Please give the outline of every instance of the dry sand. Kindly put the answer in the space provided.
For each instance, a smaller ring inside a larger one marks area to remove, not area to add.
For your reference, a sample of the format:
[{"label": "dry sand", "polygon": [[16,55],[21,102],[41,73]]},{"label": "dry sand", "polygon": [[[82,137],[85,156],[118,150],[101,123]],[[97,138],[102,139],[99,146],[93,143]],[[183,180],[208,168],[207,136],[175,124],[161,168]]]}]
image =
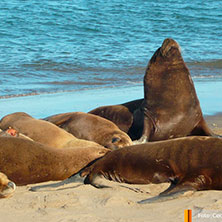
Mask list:
[{"label": "dry sand", "polygon": [[[78,175],[65,181],[43,183],[18,187],[13,196],[7,199],[0,199],[0,207],[1,221],[20,221],[24,222],[41,221],[66,222],[84,222],[91,221],[89,222],[103,221],[112,222],[116,221],[123,222],[161,221],[168,222],[183,221],[185,209],[190,209],[200,211],[204,209],[213,210],[219,210],[222,214],[222,191],[215,191],[187,192],[175,199],[158,203],[138,204],[137,202],[154,196],[168,187],[168,184],[152,185],[136,185],[122,184],[111,182],[112,188],[97,189],[89,185],[84,185],[82,179]],[[214,132],[222,135],[222,115],[206,116],[207,122]]]}]

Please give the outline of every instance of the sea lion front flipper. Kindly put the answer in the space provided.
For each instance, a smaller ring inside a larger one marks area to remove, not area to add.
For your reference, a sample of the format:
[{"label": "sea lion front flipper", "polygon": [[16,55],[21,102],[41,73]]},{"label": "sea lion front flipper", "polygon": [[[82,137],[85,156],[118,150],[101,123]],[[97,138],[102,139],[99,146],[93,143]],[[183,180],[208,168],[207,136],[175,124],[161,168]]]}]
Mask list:
[{"label": "sea lion front flipper", "polygon": [[103,179],[105,179],[102,175],[94,174],[88,174],[84,180],[84,184],[89,184],[97,188],[111,188],[111,187],[104,184],[103,183]]},{"label": "sea lion front flipper", "polygon": [[140,142],[138,143],[144,143],[148,142],[151,135],[152,134],[154,133],[155,129],[157,129],[156,125],[154,120],[147,109],[145,109],[144,112],[144,117],[143,132],[141,137],[138,141]]},{"label": "sea lion front flipper", "polygon": [[216,136],[211,130],[208,126],[206,122],[203,117],[202,118],[192,131],[190,134],[190,135],[201,136]]}]

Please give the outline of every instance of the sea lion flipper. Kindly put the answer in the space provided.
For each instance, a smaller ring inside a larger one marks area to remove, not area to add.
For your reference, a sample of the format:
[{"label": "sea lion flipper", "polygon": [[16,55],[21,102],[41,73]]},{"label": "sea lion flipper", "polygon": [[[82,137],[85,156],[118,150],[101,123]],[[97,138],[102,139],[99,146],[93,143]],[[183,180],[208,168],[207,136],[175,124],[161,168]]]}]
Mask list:
[{"label": "sea lion flipper", "polygon": [[150,136],[154,133],[157,128],[154,118],[151,112],[145,107],[143,107],[143,130],[142,135],[139,140],[140,143],[145,143],[149,141]]},{"label": "sea lion flipper", "polygon": [[208,126],[205,120],[203,119],[205,118],[202,118],[192,131],[190,135],[205,136],[216,136],[211,130]]},{"label": "sea lion flipper", "polygon": [[84,182],[84,184],[89,184],[97,188],[111,188],[110,186],[104,185],[102,181],[101,180],[101,179],[105,178],[100,175],[96,174],[88,174],[85,179]]},{"label": "sea lion flipper", "polygon": [[143,200],[142,200],[137,203],[141,204],[154,203],[166,201],[174,199],[178,197],[179,196],[183,195],[185,192],[190,191],[196,191],[196,190],[193,186],[188,184],[184,185],[185,184],[178,185],[174,185],[176,184],[171,183],[170,187],[168,188],[157,196]]},{"label": "sea lion flipper", "polygon": [[182,191],[178,191],[172,194],[162,195],[154,196],[154,197],[139,201],[137,202],[140,204],[156,203],[162,202],[170,200],[177,198],[177,197],[183,195],[186,191],[190,191],[188,190],[180,190]]}]

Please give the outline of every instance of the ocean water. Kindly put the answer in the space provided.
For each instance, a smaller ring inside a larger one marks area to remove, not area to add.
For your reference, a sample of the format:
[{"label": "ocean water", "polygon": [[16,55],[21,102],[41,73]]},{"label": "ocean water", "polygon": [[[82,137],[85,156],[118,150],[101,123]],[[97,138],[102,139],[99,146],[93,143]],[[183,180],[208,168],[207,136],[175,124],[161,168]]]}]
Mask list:
[{"label": "ocean water", "polygon": [[[160,0],[155,1],[135,0],[115,0],[111,1],[91,0],[68,1],[50,0],[37,1],[13,0],[9,1],[3,0],[0,3],[0,99],[31,95],[72,92],[96,89],[142,86],[144,73],[149,60],[155,51],[162,43],[165,38],[174,38],[181,46],[183,58],[188,66],[196,86],[204,86],[207,94],[208,83],[217,86],[217,93],[221,94],[220,90],[222,86],[222,0],[213,1],[209,0],[204,1]],[[218,107],[220,111],[220,105],[212,104]],[[202,92],[201,87],[196,90]],[[217,100],[222,100],[221,96]]]}]

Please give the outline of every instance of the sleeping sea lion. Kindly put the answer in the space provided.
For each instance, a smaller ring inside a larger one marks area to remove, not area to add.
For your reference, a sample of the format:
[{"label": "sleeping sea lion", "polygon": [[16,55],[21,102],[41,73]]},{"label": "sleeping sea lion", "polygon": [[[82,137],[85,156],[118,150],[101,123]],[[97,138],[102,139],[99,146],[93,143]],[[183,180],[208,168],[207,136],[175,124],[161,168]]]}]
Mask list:
[{"label": "sleeping sea lion", "polygon": [[10,181],[4,173],[0,172],[0,198],[7,198],[11,196],[14,192],[16,188],[16,185],[11,181]]},{"label": "sleeping sea lion", "polygon": [[110,180],[132,184],[147,184],[152,183],[156,184],[165,182],[169,182],[171,183],[169,188],[159,195],[168,195],[179,191],[194,190],[222,190],[222,139],[218,138],[203,136],[192,136],[190,137],[186,137],[135,145],[116,150],[109,153],[105,156],[94,163],[89,167],[82,171],[81,176],[87,175],[84,182],[92,185],[98,188],[104,187],[104,185],[99,183],[97,179],[102,176]]},{"label": "sleeping sea lion", "polygon": [[[132,139],[139,139],[144,142],[149,141],[165,140],[165,139],[181,137],[191,135],[212,136],[213,134],[207,125],[203,117],[198,98],[188,69],[181,55],[178,43],[172,39],[165,39],[162,45],[154,54],[149,62],[144,78],[144,99],[139,101],[139,107],[134,108],[131,119],[133,115],[133,123],[131,124],[130,133],[128,133]],[[119,112],[123,110],[114,109],[115,105],[110,108],[108,107],[97,108],[89,113],[101,115],[105,109],[106,115],[102,116],[112,121],[113,116],[120,116]]]},{"label": "sleeping sea lion", "polygon": [[141,105],[143,101],[143,99],[139,99],[137,100],[132,101],[122,104],[116,105],[112,105],[99,107],[90,111],[89,112],[89,113],[97,115],[107,119],[113,122],[123,131],[127,133],[132,139],[134,135],[132,134],[131,136],[131,131],[130,129],[132,128],[134,121],[134,113]]},{"label": "sleeping sea lion", "polygon": [[89,141],[78,139],[71,134],[51,123],[47,121],[35,119],[26,113],[22,112],[18,112],[7,115],[0,120],[0,128],[4,130],[8,129],[10,127],[27,136],[33,140],[54,148],[79,147],[100,147],[101,145],[91,141]]},{"label": "sleeping sea lion", "polygon": [[116,149],[131,145],[132,145],[132,141],[128,135],[124,132],[119,129],[114,123],[106,119],[99,116],[87,113],[79,112],[72,112],[68,113],[64,113],[44,118],[44,120],[48,121],[64,129],[79,139],[83,139],[93,141],[107,148]]},{"label": "sleeping sea lion", "polygon": [[1,172],[6,174],[10,180],[11,180],[17,185],[23,185],[49,181],[64,180],[76,173],[83,168],[96,159],[101,157],[111,150],[109,150],[101,146],[97,147],[84,147],[74,148],[58,149],[47,146],[37,142],[15,137],[0,137],[0,166]]}]

